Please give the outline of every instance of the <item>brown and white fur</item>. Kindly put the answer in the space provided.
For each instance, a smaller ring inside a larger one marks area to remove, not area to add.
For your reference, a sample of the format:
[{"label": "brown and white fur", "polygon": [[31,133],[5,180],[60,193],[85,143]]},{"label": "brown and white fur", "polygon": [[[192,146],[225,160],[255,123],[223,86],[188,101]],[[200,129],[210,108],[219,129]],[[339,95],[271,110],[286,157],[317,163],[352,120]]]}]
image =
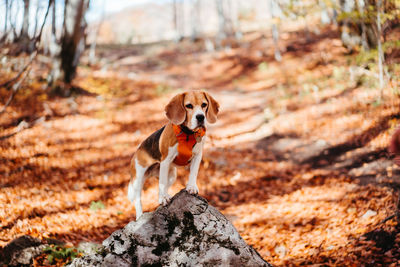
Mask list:
[{"label": "brown and white fur", "polygon": [[[216,100],[207,93],[202,91],[191,91],[179,94],[172,98],[165,108],[166,115],[169,121],[166,125],[151,135],[140,144],[132,159],[130,168],[131,178],[128,188],[128,197],[130,201],[134,203],[136,211],[136,218],[139,218],[142,214],[141,194],[143,185],[147,176],[159,176],[159,195],[158,200],[159,204],[164,205],[168,204],[171,198],[168,194],[169,187],[175,182],[177,173],[176,166],[173,162],[178,154],[178,143],[171,124],[180,125],[194,131],[200,127],[206,127],[208,123],[216,123],[219,106]],[[186,186],[186,190],[193,195],[199,192],[196,181],[200,163],[202,158],[202,152],[205,139],[205,135],[193,148],[190,163],[190,169],[189,180]]]}]

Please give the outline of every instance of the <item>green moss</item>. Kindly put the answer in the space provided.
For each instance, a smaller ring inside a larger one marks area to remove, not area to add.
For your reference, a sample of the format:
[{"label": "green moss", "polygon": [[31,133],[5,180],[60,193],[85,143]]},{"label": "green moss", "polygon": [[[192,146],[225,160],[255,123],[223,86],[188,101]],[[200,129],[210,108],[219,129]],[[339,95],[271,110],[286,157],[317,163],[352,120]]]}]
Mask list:
[{"label": "green moss", "polygon": [[75,258],[82,256],[82,250],[81,252],[78,248],[72,247],[68,247],[56,245],[51,245],[46,247],[45,247],[43,251],[48,254],[47,257],[48,263],[52,264],[55,259],[60,259],[64,261],[71,261]]}]

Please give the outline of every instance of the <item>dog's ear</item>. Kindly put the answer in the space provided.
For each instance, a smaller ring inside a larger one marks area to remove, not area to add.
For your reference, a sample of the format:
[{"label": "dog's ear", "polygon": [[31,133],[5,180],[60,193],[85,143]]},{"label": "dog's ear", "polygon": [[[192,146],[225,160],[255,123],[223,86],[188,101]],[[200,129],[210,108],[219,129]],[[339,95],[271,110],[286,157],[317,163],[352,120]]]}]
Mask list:
[{"label": "dog's ear", "polygon": [[167,117],[173,124],[178,125],[182,124],[185,121],[186,117],[186,111],[184,108],[183,104],[185,93],[181,93],[173,97],[170,101],[165,108],[166,115]]},{"label": "dog's ear", "polygon": [[207,121],[211,123],[215,123],[217,119],[217,115],[219,111],[219,105],[217,101],[209,94],[205,92],[203,92],[208,102],[208,106],[206,111],[206,115]]}]

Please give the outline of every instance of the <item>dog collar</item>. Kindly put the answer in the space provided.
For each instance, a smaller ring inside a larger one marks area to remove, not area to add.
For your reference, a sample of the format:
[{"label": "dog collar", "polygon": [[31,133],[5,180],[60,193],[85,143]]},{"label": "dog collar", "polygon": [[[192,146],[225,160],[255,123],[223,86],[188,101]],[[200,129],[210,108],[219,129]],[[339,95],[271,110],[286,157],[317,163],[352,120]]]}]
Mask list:
[{"label": "dog collar", "polygon": [[178,143],[178,154],[174,161],[175,165],[183,166],[187,165],[190,161],[192,157],[192,150],[196,143],[200,142],[202,137],[205,135],[206,131],[205,127],[200,127],[198,130],[194,131],[185,126],[182,126],[173,124],[173,130],[177,139]]}]

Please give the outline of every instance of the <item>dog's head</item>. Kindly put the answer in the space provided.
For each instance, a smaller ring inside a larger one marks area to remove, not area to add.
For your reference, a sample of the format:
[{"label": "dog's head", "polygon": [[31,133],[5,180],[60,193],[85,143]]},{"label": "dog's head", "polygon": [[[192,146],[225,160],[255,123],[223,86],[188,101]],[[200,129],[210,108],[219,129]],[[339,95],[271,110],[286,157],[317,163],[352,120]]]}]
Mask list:
[{"label": "dog's head", "polygon": [[176,125],[182,125],[182,124],[192,130],[206,125],[206,123],[215,123],[217,119],[217,115],[219,110],[219,105],[217,101],[207,93],[202,91],[191,91],[183,93],[174,96],[165,108],[166,115],[171,122]]}]

